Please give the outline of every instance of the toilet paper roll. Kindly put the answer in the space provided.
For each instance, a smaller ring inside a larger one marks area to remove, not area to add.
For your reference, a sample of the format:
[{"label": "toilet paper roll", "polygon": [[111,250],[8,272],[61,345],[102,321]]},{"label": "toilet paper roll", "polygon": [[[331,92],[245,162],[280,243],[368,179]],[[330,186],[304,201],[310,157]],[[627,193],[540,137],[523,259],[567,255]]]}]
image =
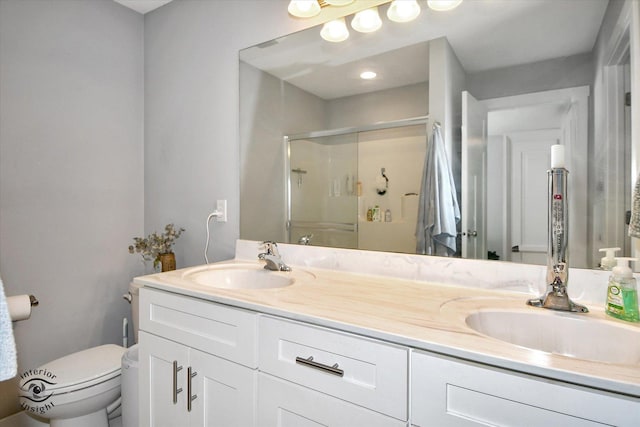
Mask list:
[{"label": "toilet paper roll", "polygon": [[31,303],[29,295],[19,295],[15,296],[7,297],[7,303],[10,316],[12,321],[17,321],[29,319],[31,314]]}]

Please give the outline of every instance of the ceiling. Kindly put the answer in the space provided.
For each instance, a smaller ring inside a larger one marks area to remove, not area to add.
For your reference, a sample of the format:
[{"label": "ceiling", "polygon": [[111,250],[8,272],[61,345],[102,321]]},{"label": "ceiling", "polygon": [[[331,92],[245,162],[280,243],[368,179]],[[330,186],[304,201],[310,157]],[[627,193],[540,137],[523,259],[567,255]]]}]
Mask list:
[{"label": "ceiling", "polygon": [[145,14],[162,6],[168,3],[173,0],[114,0],[114,1],[138,12],[142,14]]},{"label": "ceiling", "polygon": [[327,99],[367,92],[366,83],[357,79],[360,72],[374,63],[383,81],[376,83],[379,90],[428,80],[428,46],[427,41],[446,36],[466,72],[472,73],[592,52],[608,2],[604,0],[466,0],[458,8],[448,12],[438,12],[428,9],[425,1],[421,0],[422,12],[416,21],[403,24],[390,22],[386,17],[387,4],[379,8],[384,25],[376,33],[364,34],[350,30],[350,37],[343,43],[332,43],[322,40],[319,35],[319,26],[241,51],[241,60],[322,98]]}]

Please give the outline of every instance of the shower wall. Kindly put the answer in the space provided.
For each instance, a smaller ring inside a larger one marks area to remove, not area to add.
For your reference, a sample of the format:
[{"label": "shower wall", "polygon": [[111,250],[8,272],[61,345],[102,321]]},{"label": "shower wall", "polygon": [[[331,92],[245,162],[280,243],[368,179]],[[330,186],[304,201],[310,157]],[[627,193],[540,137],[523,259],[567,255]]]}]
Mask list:
[{"label": "shower wall", "polygon": [[[296,140],[290,142],[290,178],[291,214],[290,242],[295,243],[304,235],[313,234],[312,244],[395,252],[414,252],[418,196],[427,143],[426,125],[415,125],[396,128],[353,133],[337,136]],[[367,221],[367,210],[376,206],[380,207],[382,222]],[[386,192],[382,195],[378,193],[382,167],[389,180]],[[384,214],[387,209],[391,212],[391,221],[385,221]]]}]

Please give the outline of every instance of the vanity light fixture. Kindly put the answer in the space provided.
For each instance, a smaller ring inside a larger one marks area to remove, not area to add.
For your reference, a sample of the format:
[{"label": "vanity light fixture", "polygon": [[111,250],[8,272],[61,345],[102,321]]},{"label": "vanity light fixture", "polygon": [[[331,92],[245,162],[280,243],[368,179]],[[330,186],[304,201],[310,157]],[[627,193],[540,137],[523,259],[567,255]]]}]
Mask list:
[{"label": "vanity light fixture", "polygon": [[377,75],[378,74],[373,71],[365,71],[360,74],[360,78],[364,80],[370,80],[376,78]]},{"label": "vanity light fixture", "polygon": [[378,13],[378,7],[374,7],[372,8],[366,9],[356,13],[351,23],[352,28],[357,31],[363,33],[368,33],[373,32],[377,30],[382,26],[382,22]]},{"label": "vanity light fixture", "polygon": [[417,2],[417,0],[394,0],[387,11],[387,17],[392,21],[400,23],[409,22],[417,18],[421,11],[420,7]]},{"label": "vanity light fixture", "polygon": [[325,40],[331,42],[341,42],[345,40],[349,37],[349,32],[345,22],[345,18],[339,18],[328,22],[324,24],[320,33],[321,37]]},{"label": "vanity light fixture", "polygon": [[344,6],[352,3],[355,0],[323,0],[324,2],[325,3],[332,6]]},{"label": "vanity light fixture", "polygon": [[462,0],[427,0],[427,4],[430,9],[437,11],[446,11],[454,9],[462,3]]},{"label": "vanity light fixture", "polygon": [[321,7],[317,0],[291,0],[288,6],[288,12],[295,17],[306,18],[312,17],[317,15],[321,12]]}]

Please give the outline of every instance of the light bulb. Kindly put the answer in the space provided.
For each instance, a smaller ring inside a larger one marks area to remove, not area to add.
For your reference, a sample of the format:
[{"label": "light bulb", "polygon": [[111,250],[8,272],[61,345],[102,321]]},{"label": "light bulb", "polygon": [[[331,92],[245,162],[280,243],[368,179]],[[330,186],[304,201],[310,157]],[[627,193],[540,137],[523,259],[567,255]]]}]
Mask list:
[{"label": "light bulb", "polygon": [[353,2],[355,0],[324,0],[324,2],[330,5],[335,6],[344,6],[349,4]]},{"label": "light bulb", "polygon": [[454,9],[462,3],[462,0],[428,0],[427,3],[430,8],[437,11],[446,11]]},{"label": "light bulb", "polygon": [[317,0],[291,0],[288,6],[288,13],[296,17],[306,18],[314,16],[320,14],[321,8]]},{"label": "light bulb", "polygon": [[372,8],[363,10],[357,13],[352,20],[351,25],[353,29],[359,32],[366,33],[373,32],[377,30],[382,26],[382,22],[378,13],[377,6]]},{"label": "light bulb", "polygon": [[374,79],[377,75],[378,74],[373,71],[365,71],[360,74],[360,78],[365,80],[369,80]]},{"label": "light bulb", "polygon": [[394,0],[387,11],[387,16],[391,21],[403,23],[404,22],[408,22],[414,20],[420,14],[421,10],[416,0]]},{"label": "light bulb", "polygon": [[346,25],[344,18],[338,18],[338,19],[330,21],[324,24],[320,34],[323,39],[330,42],[341,42],[345,40],[349,37],[349,32]]}]

